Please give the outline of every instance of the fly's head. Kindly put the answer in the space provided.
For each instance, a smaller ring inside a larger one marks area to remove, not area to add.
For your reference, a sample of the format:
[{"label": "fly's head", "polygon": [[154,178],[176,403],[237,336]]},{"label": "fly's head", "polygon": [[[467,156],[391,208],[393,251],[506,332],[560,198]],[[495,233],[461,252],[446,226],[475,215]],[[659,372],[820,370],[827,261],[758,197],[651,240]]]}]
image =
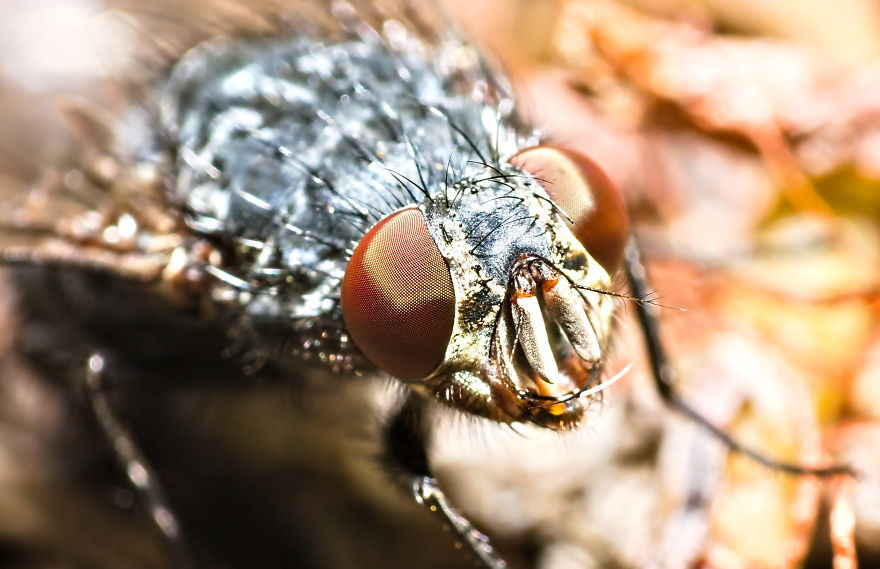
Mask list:
[{"label": "fly's head", "polygon": [[504,162],[455,183],[423,202],[390,214],[372,228],[353,251],[342,285],[342,309],[347,329],[355,344],[373,364],[426,394],[464,411],[504,422],[527,421],[558,430],[575,427],[585,413],[590,391],[599,383],[609,343],[615,307],[612,278],[621,262],[628,229],[625,205],[613,185],[599,168],[574,150],[539,145],[523,151]]}]

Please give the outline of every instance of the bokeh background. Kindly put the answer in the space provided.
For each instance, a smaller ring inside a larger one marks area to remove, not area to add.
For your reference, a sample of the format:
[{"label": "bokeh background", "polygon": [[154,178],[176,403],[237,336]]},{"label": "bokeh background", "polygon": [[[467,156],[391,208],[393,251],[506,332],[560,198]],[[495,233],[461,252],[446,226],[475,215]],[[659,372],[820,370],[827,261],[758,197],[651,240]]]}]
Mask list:
[{"label": "bokeh background", "polygon": [[[651,385],[632,311],[623,306],[610,372],[634,364],[578,432],[563,435],[499,427],[436,409],[432,461],[455,503],[497,542],[514,567],[716,567],[720,569],[854,566],[854,547],[864,567],[880,566],[880,3],[876,0],[446,0],[447,11],[511,78],[523,116],[550,140],[580,149],[602,164],[627,197],[655,290],[663,306],[664,337],[673,355],[683,392],[717,424],[770,455],[807,464],[850,463],[861,473],[857,481],[797,478],[769,471],[727,451],[699,428],[664,409]],[[315,370],[264,371],[250,378],[221,358],[222,335],[154,308],[132,311],[140,296],[127,290],[106,297],[106,283],[21,271],[8,274],[0,294],[0,564],[15,569],[169,567],[169,553],[151,528],[96,429],[77,381],[84,352],[97,336],[128,336],[145,354],[127,389],[113,398],[162,476],[198,559],[207,567],[470,567],[430,516],[411,503],[378,466],[377,428],[401,392],[381,377],[346,380]],[[58,109],[74,98],[114,113],[132,96],[121,81],[148,50],[197,37],[195,21],[243,17],[249,8],[226,0],[132,3],[89,0],[0,0],[0,188],[8,214],[22,199],[38,205],[43,187],[65,177],[76,144]],[[97,305],[120,307],[116,318],[96,318]],[[178,350],[167,353],[153,339],[169,334]]]}]

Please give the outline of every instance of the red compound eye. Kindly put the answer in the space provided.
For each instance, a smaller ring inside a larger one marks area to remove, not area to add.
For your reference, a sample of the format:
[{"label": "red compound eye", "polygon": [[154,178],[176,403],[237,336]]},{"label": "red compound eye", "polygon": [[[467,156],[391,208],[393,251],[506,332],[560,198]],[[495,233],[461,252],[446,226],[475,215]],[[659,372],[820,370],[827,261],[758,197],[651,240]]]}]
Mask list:
[{"label": "red compound eye", "polygon": [[342,314],[350,336],[361,351],[378,367],[400,379],[418,379],[426,377],[442,363],[453,327],[455,314],[454,288],[448,268],[429,233],[426,220],[418,208],[400,210],[384,218],[365,235],[353,252],[343,279],[341,295]]},{"label": "red compound eye", "polygon": [[629,230],[628,216],[623,199],[617,188],[604,172],[592,161],[577,151],[554,146],[538,146],[518,153],[511,161],[514,166],[537,177],[551,197],[573,221],[569,226],[573,233],[584,246],[589,254],[601,264],[612,275],[619,267],[622,261]]}]

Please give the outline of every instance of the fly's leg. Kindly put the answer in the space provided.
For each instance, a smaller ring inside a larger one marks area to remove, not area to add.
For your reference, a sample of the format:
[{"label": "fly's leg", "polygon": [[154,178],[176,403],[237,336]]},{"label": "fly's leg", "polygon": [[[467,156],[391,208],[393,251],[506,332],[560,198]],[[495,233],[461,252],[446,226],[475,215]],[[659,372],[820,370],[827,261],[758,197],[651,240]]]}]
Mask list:
[{"label": "fly's leg", "polygon": [[507,563],[497,554],[488,537],[476,529],[471,522],[452,506],[432,473],[427,454],[427,445],[429,430],[425,420],[426,401],[418,394],[410,394],[403,405],[385,426],[383,433],[383,447],[385,460],[406,487],[410,488],[416,501],[441,520],[445,529],[453,533],[458,543],[471,552],[481,565],[487,569],[506,569]]},{"label": "fly's leg", "polygon": [[650,302],[645,268],[641,261],[639,250],[634,238],[631,238],[626,248],[625,268],[635,302],[638,319],[648,354],[650,366],[655,386],[665,404],[681,413],[707,430],[730,449],[774,470],[796,475],[827,477],[839,475],[855,475],[853,469],[845,465],[833,465],[825,467],[812,467],[777,460],[743,444],[722,429],[715,425],[698,410],[682,399],[675,386],[675,373],[661,341],[659,326],[659,307]]},{"label": "fly's leg", "polygon": [[93,414],[100,429],[107,440],[120,467],[124,472],[148,513],[153,526],[170,546],[175,569],[191,569],[193,565],[177,518],[170,507],[158,478],[134,440],[130,431],[120,420],[113,410],[108,399],[105,381],[105,359],[100,353],[92,353],[88,358],[85,376],[85,385]]}]

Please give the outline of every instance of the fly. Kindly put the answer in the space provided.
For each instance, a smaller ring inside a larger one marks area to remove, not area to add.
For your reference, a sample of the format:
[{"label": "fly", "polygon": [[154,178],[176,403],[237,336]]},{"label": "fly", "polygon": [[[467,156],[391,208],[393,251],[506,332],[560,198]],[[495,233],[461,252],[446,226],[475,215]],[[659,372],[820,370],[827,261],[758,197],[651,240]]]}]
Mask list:
[{"label": "fly", "polygon": [[[487,538],[452,506],[433,477],[427,450],[426,405],[439,404],[500,423],[531,423],[553,430],[572,430],[582,422],[589,401],[620,376],[602,380],[620,297],[634,302],[651,358],[655,380],[663,399],[712,431],[728,445],[767,464],[793,473],[826,475],[848,471],[844,468],[813,469],[778,463],[742,447],[677,396],[657,328],[656,306],[650,300],[623,198],[597,164],[573,149],[546,144],[521,124],[503,79],[487,67],[477,52],[453,34],[439,32],[428,41],[392,18],[370,23],[347,4],[334,5],[332,33],[316,24],[251,37],[217,38],[201,43],[180,57],[145,90],[94,157],[81,166],[93,188],[105,192],[91,212],[55,225],[37,245],[3,250],[6,264],[36,264],[102,271],[140,283],[173,304],[195,310],[228,326],[235,340],[248,346],[253,358],[297,366],[314,362],[346,375],[386,373],[408,386],[410,395],[383,431],[386,459],[405,475],[415,500],[439,516],[486,568],[506,567]],[[103,399],[100,380],[107,364],[98,349],[88,361],[88,378],[98,420],[110,439],[130,441],[120,457],[162,533],[185,549],[179,526],[155,476]],[[616,293],[623,278],[630,282],[632,296]]]}]

